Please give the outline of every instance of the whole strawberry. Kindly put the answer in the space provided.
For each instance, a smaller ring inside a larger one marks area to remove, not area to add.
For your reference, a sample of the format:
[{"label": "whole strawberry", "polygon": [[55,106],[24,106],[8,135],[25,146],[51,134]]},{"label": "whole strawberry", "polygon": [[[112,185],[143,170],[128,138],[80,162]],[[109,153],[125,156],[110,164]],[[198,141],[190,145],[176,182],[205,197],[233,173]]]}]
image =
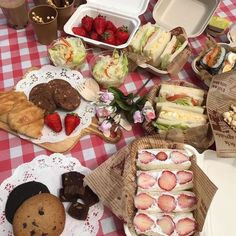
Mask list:
[{"label": "whole strawberry", "polygon": [[94,40],[99,40],[100,37],[97,32],[93,31],[90,33],[90,38]]},{"label": "whole strawberry", "polygon": [[87,33],[85,29],[82,27],[73,27],[72,29],[73,33],[80,36],[87,37]]},{"label": "whole strawberry", "polygon": [[65,132],[67,136],[71,134],[76,128],[80,123],[80,119],[78,115],[75,113],[71,113],[67,114],[64,120],[65,130]]},{"label": "whole strawberry", "polygon": [[102,35],[104,32],[106,28],[107,22],[104,16],[100,15],[98,15],[94,20],[94,27],[96,31],[99,35]]},{"label": "whole strawberry", "polygon": [[112,23],[114,22],[108,21],[107,22],[106,30],[111,30],[115,33],[117,31],[117,27]]},{"label": "whole strawberry", "polygon": [[93,25],[93,20],[94,22],[93,18],[87,15],[83,17],[81,21],[82,27],[89,33],[91,32]]},{"label": "whole strawberry", "polygon": [[129,36],[130,36],[128,31],[128,27],[124,26],[120,27],[119,27],[116,32],[115,35],[116,41],[116,45],[118,45],[126,43],[129,38]]},{"label": "whole strawberry", "polygon": [[60,132],[62,130],[62,126],[61,119],[58,113],[56,112],[49,114],[44,117],[44,123],[51,129],[55,132]]},{"label": "whole strawberry", "polygon": [[103,38],[103,42],[104,42],[108,44],[115,45],[116,41],[115,39],[115,35],[113,31],[111,30],[107,30],[103,33],[102,38]]}]

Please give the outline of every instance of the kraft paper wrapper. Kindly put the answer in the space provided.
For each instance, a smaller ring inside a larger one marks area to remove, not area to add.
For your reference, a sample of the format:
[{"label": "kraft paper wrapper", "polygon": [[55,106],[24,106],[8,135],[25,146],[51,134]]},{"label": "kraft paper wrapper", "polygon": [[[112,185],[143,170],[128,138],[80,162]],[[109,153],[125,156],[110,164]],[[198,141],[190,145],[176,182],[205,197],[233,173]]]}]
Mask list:
[{"label": "kraft paper wrapper", "polygon": [[215,140],[216,146],[217,155],[220,157],[236,157],[236,132],[232,130],[228,124],[224,121],[223,117],[223,113],[230,110],[230,105],[232,104],[236,105],[236,70],[231,72],[226,73],[213,77],[209,90],[207,100],[207,110],[209,119],[213,132]]},{"label": "kraft paper wrapper", "polygon": [[[196,67],[199,72],[199,76],[202,81],[209,87],[210,84],[213,77],[208,71],[204,69],[199,67],[196,62]],[[212,47],[213,47],[217,45],[217,43],[213,37],[209,36],[208,37],[208,41],[207,39],[206,44],[203,50],[202,50],[197,58],[197,63],[201,58],[202,56],[206,54],[207,51]],[[236,53],[236,47],[232,47],[226,44],[226,45],[223,46],[228,50],[226,51],[231,51],[235,53]]]},{"label": "kraft paper wrapper", "polygon": [[[183,51],[176,56],[172,62],[168,65],[167,70],[166,70],[171,77],[173,77],[177,75],[182,69],[192,54],[189,45],[183,50]],[[132,63],[132,71],[137,67],[140,65],[145,64],[149,64],[150,58],[146,56],[142,55],[132,52],[132,50],[130,47],[129,50],[123,50],[125,51],[130,63]],[[174,35],[178,37],[176,38],[181,38],[181,40],[188,40],[187,37],[186,33],[184,29],[180,27],[176,27],[170,31],[172,35]],[[158,73],[156,72],[151,70],[151,69],[149,71],[154,73]]]},{"label": "kraft paper wrapper", "polygon": [[[176,142],[185,143],[189,144],[194,147],[200,151],[206,150],[207,148],[211,146],[214,142],[212,131],[209,123],[205,124],[207,125],[204,125],[188,129],[183,131],[183,130],[175,128],[168,131],[160,134],[160,137],[165,140],[168,140]],[[151,102],[151,103],[155,110],[156,104],[156,98],[158,95],[159,90],[161,85],[155,85],[150,91],[147,96],[147,100]],[[147,122],[146,120],[143,124],[143,126],[144,130],[149,134],[156,134],[157,132],[157,128],[152,125],[152,122]],[[161,82],[176,85],[189,87],[193,87],[197,88],[196,86],[192,84],[185,81],[181,81],[176,80],[178,81]]]},{"label": "kraft paper wrapper", "polygon": [[[153,136],[147,136],[136,140],[131,143],[112,156],[90,174],[86,176],[84,180],[89,186],[99,197],[103,204],[109,208],[115,215],[126,223],[127,223],[133,233],[134,231],[132,223],[135,214],[134,199],[137,187],[136,184],[136,161],[138,150],[146,148],[160,148],[179,149],[183,149],[183,144],[161,140],[157,134]],[[197,209],[194,212],[194,216],[198,224],[198,230],[201,231],[203,227],[209,207],[217,190],[217,188],[206,175],[198,166],[194,157],[193,156],[191,169],[194,173],[194,186],[193,190],[198,199]]]}]

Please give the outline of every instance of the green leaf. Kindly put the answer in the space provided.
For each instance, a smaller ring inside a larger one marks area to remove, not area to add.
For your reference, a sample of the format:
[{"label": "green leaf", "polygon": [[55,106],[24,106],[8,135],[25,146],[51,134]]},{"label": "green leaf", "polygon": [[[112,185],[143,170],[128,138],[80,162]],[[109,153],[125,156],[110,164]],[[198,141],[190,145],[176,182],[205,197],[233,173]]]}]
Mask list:
[{"label": "green leaf", "polygon": [[109,87],[108,90],[109,92],[113,93],[113,94],[115,98],[116,99],[125,99],[126,97],[121,90],[120,90],[115,87]]},{"label": "green leaf", "polygon": [[132,106],[131,106],[125,101],[117,99],[116,102],[117,104],[122,110],[129,111],[132,109]]},{"label": "green leaf", "polygon": [[146,97],[147,96],[142,96],[134,103],[139,106],[143,106],[147,100]]}]

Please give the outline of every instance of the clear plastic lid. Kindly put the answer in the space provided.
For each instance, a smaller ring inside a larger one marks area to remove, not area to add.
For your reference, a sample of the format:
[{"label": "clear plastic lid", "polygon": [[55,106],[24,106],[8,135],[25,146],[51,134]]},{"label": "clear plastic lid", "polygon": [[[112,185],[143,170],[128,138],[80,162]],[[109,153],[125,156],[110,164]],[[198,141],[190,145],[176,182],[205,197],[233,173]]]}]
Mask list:
[{"label": "clear plastic lid", "polygon": [[123,13],[134,16],[138,16],[137,17],[145,12],[147,8],[148,4],[150,0],[106,0],[99,1],[97,0],[87,0],[87,4],[88,4],[91,6],[96,6],[96,7],[101,9],[105,9],[119,13]]}]

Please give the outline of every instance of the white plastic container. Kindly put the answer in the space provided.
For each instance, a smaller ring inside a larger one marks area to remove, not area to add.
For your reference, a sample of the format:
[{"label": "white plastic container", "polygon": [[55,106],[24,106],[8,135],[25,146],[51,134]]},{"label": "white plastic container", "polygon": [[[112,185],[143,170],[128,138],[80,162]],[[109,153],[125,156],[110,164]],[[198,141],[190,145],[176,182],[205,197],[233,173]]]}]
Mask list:
[{"label": "white plastic container", "polygon": [[[220,2],[220,0],[158,0],[154,8],[153,13],[153,17],[157,25],[161,27],[166,30],[171,30],[179,26],[184,28],[188,37],[189,38],[193,38],[199,36],[205,29],[211,17],[214,13]],[[156,68],[151,65],[147,64],[143,64],[139,66],[147,70],[156,75],[160,76],[167,75],[168,72]]]},{"label": "white plastic container", "polygon": [[[138,16],[142,14],[146,11],[149,1],[150,0],[118,0],[120,1],[112,0],[87,0],[87,4],[79,6],[78,8],[67,22],[64,27],[64,31],[68,34],[81,38],[86,42],[103,48],[114,48],[121,49],[127,47],[129,44],[140,25],[140,21]],[[108,44],[95,40],[77,35],[72,32],[72,28],[77,26],[81,24],[82,18],[86,15],[93,17],[95,17],[100,14],[106,17],[106,19],[111,21],[118,27],[123,25],[127,26],[130,34],[128,41],[124,44],[116,46]]]},{"label": "white plastic container", "polygon": [[221,0],[163,0],[159,0],[155,6],[153,12],[153,17],[157,24],[168,30],[170,30],[176,27],[180,26],[184,28],[187,34],[188,38],[194,38],[200,35],[206,28],[211,17],[214,13],[218,6]]}]

